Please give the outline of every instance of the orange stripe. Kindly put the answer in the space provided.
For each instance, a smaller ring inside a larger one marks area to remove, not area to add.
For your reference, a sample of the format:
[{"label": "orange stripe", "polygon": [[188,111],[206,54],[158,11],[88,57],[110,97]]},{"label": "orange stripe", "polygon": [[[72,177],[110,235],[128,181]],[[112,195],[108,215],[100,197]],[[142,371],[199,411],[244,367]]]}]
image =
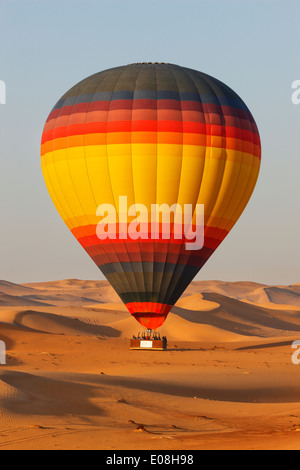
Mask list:
[{"label": "orange stripe", "polygon": [[231,126],[224,126],[213,124],[208,124],[197,122],[192,122],[176,120],[134,120],[110,121],[84,122],[71,119],[65,126],[58,126],[56,122],[54,128],[52,126],[45,129],[42,138],[42,144],[53,139],[79,135],[87,135],[97,133],[134,133],[138,132],[142,133],[146,132],[163,133],[197,134],[201,135],[225,137],[245,140],[259,144],[259,136],[255,133],[249,130]]},{"label": "orange stripe", "polygon": [[67,149],[71,147],[79,147],[93,145],[128,144],[140,143],[147,144],[155,143],[164,144],[194,145],[221,148],[246,152],[260,158],[261,151],[259,146],[245,140],[226,138],[226,145],[224,145],[224,138],[216,136],[208,136],[199,134],[171,133],[166,132],[156,133],[149,132],[123,133],[115,133],[104,133],[83,135],[79,135],[61,138],[56,138],[41,145],[41,153],[42,156],[55,150]]},{"label": "orange stripe", "polygon": [[[118,238],[114,240],[99,240],[96,234],[97,225],[90,225],[74,228],[71,231],[78,241],[82,242],[83,246],[89,246],[89,243],[102,244],[116,244],[121,245],[124,243],[131,245],[135,245],[137,240],[131,240],[130,238],[124,239],[120,239]],[[210,238],[218,240],[224,238],[228,234],[228,230],[218,228],[218,227],[209,226],[205,226],[204,233],[204,238]],[[170,243],[175,245],[179,245],[186,241],[184,236],[183,239],[174,239],[172,233],[170,240],[159,239],[155,240],[155,243],[162,244]],[[153,241],[149,235],[149,239],[144,240],[140,240],[138,244],[140,243],[146,246],[147,245],[153,243],[154,239]],[[161,237],[162,229],[160,228],[159,232]],[[151,229],[149,226],[149,234],[151,234]],[[117,230],[118,232],[118,225]]]}]

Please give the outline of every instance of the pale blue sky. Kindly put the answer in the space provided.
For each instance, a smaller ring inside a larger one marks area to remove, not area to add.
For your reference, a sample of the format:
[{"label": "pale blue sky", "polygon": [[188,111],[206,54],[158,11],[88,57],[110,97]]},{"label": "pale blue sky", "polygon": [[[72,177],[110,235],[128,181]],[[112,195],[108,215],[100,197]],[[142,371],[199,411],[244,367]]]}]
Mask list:
[{"label": "pale blue sky", "polygon": [[199,274],[198,279],[247,280],[269,283],[300,283],[300,187],[299,183],[300,169],[299,147],[300,107],[291,103],[291,83],[300,78],[300,0],[8,0],[0,0],[0,80],[5,80],[7,88],[7,105],[0,105],[0,278],[16,282],[30,282],[66,278],[100,279],[101,273],[69,232],[57,213],[48,195],[41,172],[39,150],[43,125],[52,107],[64,92],[80,80],[93,73],[111,67],[139,61],[165,61],[201,70],[223,81],[237,92],[252,111],[259,128],[263,145],[262,168],[258,184],[250,203],[234,229]]}]

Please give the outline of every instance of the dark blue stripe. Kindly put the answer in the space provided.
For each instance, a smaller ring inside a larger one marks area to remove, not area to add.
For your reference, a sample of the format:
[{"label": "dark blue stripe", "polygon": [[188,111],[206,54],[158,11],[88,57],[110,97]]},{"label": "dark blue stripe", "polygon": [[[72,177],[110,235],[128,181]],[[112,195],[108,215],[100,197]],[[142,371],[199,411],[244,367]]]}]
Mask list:
[{"label": "dark blue stripe", "polygon": [[224,96],[224,95],[218,97],[213,94],[201,94],[200,97],[197,93],[191,92],[182,92],[182,93],[170,91],[159,91],[155,92],[150,90],[141,91],[141,90],[134,91],[136,92],[130,91],[100,92],[93,94],[85,94],[74,97],[69,97],[63,100],[59,100],[52,110],[52,111],[67,106],[83,103],[88,103],[96,101],[132,100],[135,99],[170,100],[181,101],[192,101],[205,104],[215,104],[223,106],[228,106],[249,112],[248,108],[242,100]]}]

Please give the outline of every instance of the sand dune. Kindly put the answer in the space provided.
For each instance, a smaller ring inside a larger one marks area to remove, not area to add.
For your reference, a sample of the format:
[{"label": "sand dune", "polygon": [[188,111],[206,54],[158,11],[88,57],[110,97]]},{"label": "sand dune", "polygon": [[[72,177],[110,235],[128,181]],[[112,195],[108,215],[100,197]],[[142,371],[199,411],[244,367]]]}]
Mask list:
[{"label": "sand dune", "polygon": [[290,286],[269,286],[252,282],[236,282],[228,283],[220,281],[198,281],[191,284],[185,292],[183,297],[185,297],[198,292],[202,293],[209,292],[217,293],[239,300],[248,300],[257,304],[265,304],[269,303],[286,305],[291,306],[298,307],[300,300],[300,288],[298,283]]},{"label": "sand dune", "polygon": [[168,351],[130,351],[128,340],[142,328],[128,312],[106,281],[66,280],[20,286],[0,281],[0,339],[7,344],[7,366],[0,366],[0,449],[170,449],[274,448],[291,449],[300,447],[297,432],[300,428],[300,375],[291,360],[293,340],[300,339],[300,284],[289,286],[270,286],[249,282],[200,281],[192,283],[173,309],[160,331],[169,338]]},{"label": "sand dune", "polygon": [[277,287],[271,287],[267,289],[266,290],[267,296],[268,294],[269,299],[272,303],[283,304],[287,304],[291,305],[300,306],[300,291],[299,287],[293,286],[289,287],[291,288]]},{"label": "sand dune", "polygon": [[195,281],[188,287],[183,295],[184,297],[193,293],[204,292],[213,292],[217,293],[231,297],[238,299],[236,300],[242,299],[250,293],[257,289],[266,287],[265,285],[253,282],[235,282],[213,281]]},{"label": "sand dune", "polygon": [[198,294],[193,294],[183,298],[179,299],[177,303],[176,302],[176,307],[184,308],[193,311],[208,311],[213,310],[219,307],[219,304],[215,302],[207,301],[209,300],[204,300],[203,296],[204,295],[196,293]]},{"label": "sand dune", "polygon": [[[233,331],[246,336],[261,336],[265,337],[285,335],[289,332],[296,332],[300,331],[300,319],[294,314],[299,312],[276,309],[272,310],[271,308],[262,307],[237,300],[214,293],[204,292],[202,295],[204,300],[218,306],[211,310],[209,314],[199,309],[196,314],[195,310],[196,304],[193,310],[176,307],[174,307],[172,311],[183,318],[193,323],[210,324],[219,327],[227,331]],[[184,302],[190,298],[184,298],[181,303],[183,308]]]},{"label": "sand dune", "polygon": [[[243,338],[284,336],[297,333],[300,329],[300,318],[298,307],[300,296],[300,286],[267,286],[250,282],[231,283],[219,281],[193,282],[173,309],[161,330],[162,334],[167,335],[174,340],[195,341],[234,341]],[[141,328],[128,313],[126,308],[106,281],[63,280],[52,282],[19,286],[9,283],[2,283],[9,291],[19,295],[0,294],[0,316],[1,320],[40,331],[62,334],[71,334],[78,331],[83,334],[98,334],[102,336],[112,337],[119,336],[129,338]],[[18,310],[11,310],[7,319],[1,307],[23,307]],[[51,308],[37,309],[46,306]],[[292,298],[293,306],[289,305]],[[24,309],[31,306],[31,310]]]},{"label": "sand dune", "polygon": [[69,318],[65,316],[45,312],[47,311],[29,310],[25,309],[21,310],[17,309],[3,310],[0,309],[0,320],[4,323],[39,332],[62,335],[85,335],[115,337],[120,336],[120,331],[106,325],[90,324],[80,320],[77,318]]},{"label": "sand dune", "polygon": [[5,294],[12,295],[20,296],[25,295],[29,295],[34,293],[36,289],[20,285],[5,281],[0,281],[0,292]]},{"label": "sand dune", "polygon": [[13,295],[4,294],[0,292],[0,307],[4,307],[11,306],[11,307],[16,306],[48,306],[49,304],[35,300],[22,296],[11,296]]},{"label": "sand dune", "polygon": [[63,301],[65,298],[65,302],[70,303],[70,300],[75,301],[92,303],[95,302],[101,303],[102,302],[120,302],[120,299],[113,289],[107,281],[92,281],[70,280],[63,280],[61,281],[56,281],[43,283],[29,284],[25,284],[24,287],[33,288],[39,291],[39,295],[49,295],[58,301]]}]

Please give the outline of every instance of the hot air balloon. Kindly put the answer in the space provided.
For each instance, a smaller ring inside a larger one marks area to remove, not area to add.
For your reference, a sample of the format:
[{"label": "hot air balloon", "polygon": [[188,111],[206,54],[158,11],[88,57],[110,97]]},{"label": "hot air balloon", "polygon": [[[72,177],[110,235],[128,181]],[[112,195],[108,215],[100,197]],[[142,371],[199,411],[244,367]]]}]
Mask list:
[{"label": "hot air balloon", "polygon": [[[41,153],[43,174],[50,195],[59,213],[71,231],[108,280],[136,320],[148,329],[155,330],[162,325],[172,307],[235,224],[249,201],[259,174],[261,151],[259,132],[249,109],[234,91],[220,81],[204,73],[172,64],[141,63],[113,68],[94,74],[74,86],[55,105],[46,122],[42,136]],[[204,204],[204,244],[200,250],[189,249],[185,237],[175,238],[178,225],[174,216],[171,221],[171,232],[167,240],[163,235],[164,229],[160,219],[155,237],[124,238],[121,234],[121,217],[120,198],[125,198],[129,206],[139,204],[147,208],[150,214],[152,205],[188,205],[194,212],[197,205]],[[97,234],[99,219],[98,207],[104,203],[116,208],[116,239],[101,239]]]}]

